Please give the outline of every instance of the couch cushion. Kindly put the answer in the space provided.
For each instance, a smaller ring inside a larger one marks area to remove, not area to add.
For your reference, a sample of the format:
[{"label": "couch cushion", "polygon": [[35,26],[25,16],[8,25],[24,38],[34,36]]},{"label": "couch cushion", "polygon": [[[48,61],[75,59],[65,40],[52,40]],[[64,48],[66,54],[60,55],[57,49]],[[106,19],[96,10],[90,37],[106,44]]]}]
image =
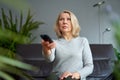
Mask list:
[{"label": "couch cushion", "polygon": [[42,77],[40,78],[44,77],[43,78],[48,76],[50,73],[52,69],[52,64],[47,62],[44,60],[23,60],[27,63],[35,66],[40,69],[36,71],[27,71],[27,74],[28,72],[31,76],[36,77]]},{"label": "couch cushion", "polygon": [[112,72],[112,67],[110,63],[111,63],[110,59],[108,58],[98,58],[93,60],[94,65],[94,69],[92,74],[89,76],[94,77],[105,77],[109,76]]}]

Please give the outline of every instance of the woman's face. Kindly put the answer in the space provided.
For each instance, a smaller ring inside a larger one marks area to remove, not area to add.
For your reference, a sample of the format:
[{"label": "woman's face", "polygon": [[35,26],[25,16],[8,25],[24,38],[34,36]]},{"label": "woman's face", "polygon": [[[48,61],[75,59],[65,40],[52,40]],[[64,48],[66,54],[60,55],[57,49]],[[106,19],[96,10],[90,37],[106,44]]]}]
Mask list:
[{"label": "woman's face", "polygon": [[71,33],[72,28],[71,19],[70,15],[67,13],[62,13],[60,16],[58,23],[59,24],[59,28],[62,33]]}]

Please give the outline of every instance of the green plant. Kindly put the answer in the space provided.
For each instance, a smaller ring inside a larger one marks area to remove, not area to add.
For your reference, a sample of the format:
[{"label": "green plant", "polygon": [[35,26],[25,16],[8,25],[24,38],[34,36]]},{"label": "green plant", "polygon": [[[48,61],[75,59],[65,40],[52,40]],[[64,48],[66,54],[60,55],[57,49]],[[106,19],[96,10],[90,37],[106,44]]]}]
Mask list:
[{"label": "green plant", "polygon": [[[17,75],[24,78],[28,80],[34,80],[34,79],[23,71],[24,70],[37,70],[37,68],[25,63],[19,61],[14,59],[9,58],[4,56],[0,56],[0,77],[6,80],[15,80],[14,77],[15,75],[16,77]],[[14,76],[13,76],[10,75],[13,74]]]},{"label": "green plant", "polygon": [[[17,61],[16,54],[16,48],[15,48],[17,44],[27,44],[31,42],[34,38],[32,39],[30,38],[32,34],[31,31],[38,28],[39,26],[40,25],[44,23],[42,22],[35,21],[31,18],[33,17],[30,12],[30,10],[29,9],[28,14],[24,22],[23,19],[23,15],[24,15],[21,10],[20,16],[17,16],[13,15],[12,11],[10,10],[9,9],[9,13],[7,16],[6,12],[8,12],[3,10],[5,9],[1,8],[0,15],[1,13],[0,20],[0,80],[1,80],[1,78],[5,80],[15,80],[14,76],[16,75],[24,78],[28,80],[32,80],[34,79],[22,70],[37,70],[37,68],[28,64],[22,62],[18,60]],[[20,0],[0,0],[1,3],[7,5],[11,6],[18,10],[20,9],[24,10],[23,9],[28,6],[25,2],[26,1]]]},{"label": "green plant", "polygon": [[32,41],[35,37],[32,39],[31,40],[31,35],[32,35],[31,31],[37,29],[39,26],[40,25],[44,23],[42,22],[35,21],[31,18],[33,17],[30,12],[30,10],[29,10],[26,18],[23,23],[23,13],[21,12],[19,17],[15,16],[15,18],[11,10],[9,10],[9,15],[5,14],[5,12],[3,8],[1,8],[1,14],[2,16],[0,18],[0,78],[2,78],[6,80],[14,80],[14,76],[11,75],[11,74],[23,77],[29,80],[33,80],[33,78],[23,71],[23,69],[28,70],[35,70],[36,68],[28,64],[22,62],[18,60],[19,59],[15,56],[17,55],[16,52],[16,45],[21,44],[28,44],[32,42]]},{"label": "green plant", "polygon": [[120,78],[120,53],[115,47],[114,51],[116,55],[117,59],[117,61],[115,61],[114,72],[114,74],[113,74],[115,77],[114,76],[115,80],[119,80]]},{"label": "green plant", "polygon": [[114,51],[118,61],[120,61],[120,52],[115,48],[114,47]]},{"label": "green plant", "polygon": [[[13,53],[15,56],[15,53],[8,49],[3,47],[0,47],[0,78],[2,78],[6,80],[16,80],[13,78],[15,77],[11,75],[11,74],[20,76],[25,78],[29,80],[33,80],[33,78],[24,72],[23,69],[28,70],[37,70],[37,68],[30,65],[22,62],[15,59],[16,57],[14,59],[7,55]],[[3,38],[8,39],[12,41],[13,41],[13,43],[15,42],[19,44],[26,43],[30,42],[29,41],[29,38],[25,36],[18,34],[16,34],[16,33],[9,30],[1,30],[0,28],[0,38],[5,37]],[[8,35],[5,34],[7,33]]]},{"label": "green plant", "polygon": [[[0,46],[8,49],[15,53],[16,51],[16,44],[21,44],[17,42],[10,39],[11,37],[15,37],[16,36],[10,34],[6,34],[7,32],[7,30],[8,30],[17,34],[19,34],[19,36],[24,36],[28,37],[29,41],[28,40],[27,43],[31,43],[35,38],[36,37],[31,38],[32,33],[31,32],[31,31],[36,29],[40,27],[38,26],[45,23],[41,22],[35,21],[31,18],[33,18],[33,14],[32,16],[30,10],[28,10],[28,13],[26,18],[23,22],[23,13],[21,12],[18,18],[16,15],[15,18],[11,10],[9,10],[9,14],[7,14],[9,15],[5,14],[5,11],[2,7],[1,9],[1,13],[2,17],[0,19],[0,30],[3,31],[4,31],[4,33],[2,33],[7,35],[2,36],[4,35],[0,34]],[[11,53],[7,55],[10,55],[8,56],[14,58],[14,54]],[[26,42],[22,42],[22,44],[25,44]],[[19,39],[20,41],[20,38]]]}]

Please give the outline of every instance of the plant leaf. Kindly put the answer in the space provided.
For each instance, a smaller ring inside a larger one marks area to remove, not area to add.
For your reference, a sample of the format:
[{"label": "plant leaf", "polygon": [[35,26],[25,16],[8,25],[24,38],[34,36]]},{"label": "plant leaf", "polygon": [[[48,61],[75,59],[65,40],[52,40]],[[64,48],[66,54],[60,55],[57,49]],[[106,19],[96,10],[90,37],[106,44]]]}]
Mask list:
[{"label": "plant leaf", "polygon": [[2,19],[4,24],[4,28],[9,29],[9,24],[7,20],[7,16],[6,16],[3,8],[1,8],[2,14]]},{"label": "plant leaf", "polygon": [[0,47],[0,55],[12,58],[15,58],[15,53],[10,50],[6,48]]},{"label": "plant leaf", "polygon": [[0,71],[0,77],[6,80],[15,80],[15,79],[6,73],[2,71]]},{"label": "plant leaf", "polygon": [[17,60],[11,59],[12,58],[7,58],[3,56],[0,56],[0,62],[3,63],[14,66],[16,66],[16,67],[28,70],[36,70],[37,68],[30,65]]},{"label": "plant leaf", "polygon": [[[0,29],[0,39],[3,38],[9,39],[14,41],[12,42],[16,42],[20,44],[23,43],[29,43],[30,41],[31,40],[27,37],[19,34],[16,34],[16,33],[6,29],[7,30],[4,30]],[[7,36],[6,34],[7,32]]]},{"label": "plant leaf", "polygon": [[0,68],[2,72],[7,72],[5,73],[10,75],[11,74],[12,75],[13,73],[13,76],[17,76],[17,75],[22,77],[26,79],[33,80],[34,80],[30,75],[24,72],[25,70],[18,68],[15,66],[14,66],[3,64],[1,65],[0,63]]}]

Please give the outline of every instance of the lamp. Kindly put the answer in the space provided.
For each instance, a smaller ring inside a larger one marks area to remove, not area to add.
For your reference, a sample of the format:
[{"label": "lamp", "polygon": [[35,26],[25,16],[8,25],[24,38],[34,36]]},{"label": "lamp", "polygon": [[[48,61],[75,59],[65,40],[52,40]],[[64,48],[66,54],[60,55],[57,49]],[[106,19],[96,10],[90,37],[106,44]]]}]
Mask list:
[{"label": "lamp", "polygon": [[99,2],[93,5],[93,7],[101,6],[101,5],[105,3],[105,1],[100,1],[102,2]]},{"label": "lamp", "polygon": [[104,34],[107,32],[111,31],[111,28],[107,27],[109,28],[104,29],[106,30],[102,32],[102,43],[104,43]]},{"label": "lamp", "polygon": [[93,5],[93,7],[98,7],[98,23],[99,27],[98,25],[99,29],[99,43],[103,42],[101,40],[101,30],[100,25],[101,27],[100,22],[100,10],[101,4],[102,6],[105,2],[106,1],[101,1]]}]

